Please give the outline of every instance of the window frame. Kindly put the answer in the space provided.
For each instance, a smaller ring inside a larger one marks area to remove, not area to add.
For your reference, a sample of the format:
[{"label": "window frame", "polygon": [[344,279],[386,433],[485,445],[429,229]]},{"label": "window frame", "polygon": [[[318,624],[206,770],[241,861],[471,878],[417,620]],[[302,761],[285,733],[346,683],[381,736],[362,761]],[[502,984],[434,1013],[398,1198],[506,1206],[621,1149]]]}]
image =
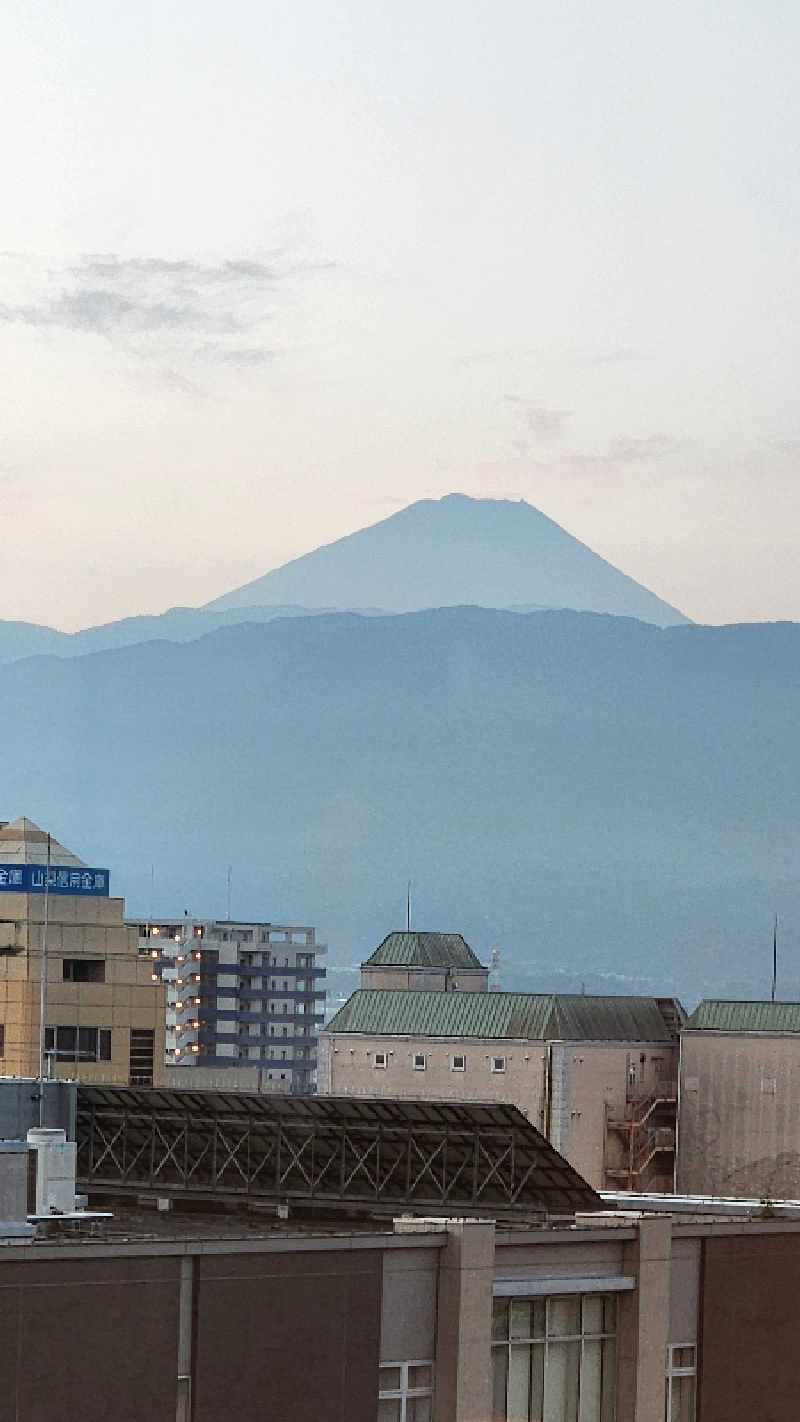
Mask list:
[{"label": "window frame", "polygon": [[[430,1399],[430,1415],[433,1416],[433,1405],[435,1381],[435,1362],[431,1359],[413,1359],[403,1362],[399,1361],[383,1362],[379,1363],[379,1379],[378,1402],[387,1401],[400,1401],[399,1422],[407,1422],[407,1403],[419,1399]],[[409,1387],[409,1369],[423,1367],[430,1369],[430,1385],[423,1387]],[[400,1388],[382,1388],[380,1384],[380,1374],[391,1369],[400,1369]]]},{"label": "window frame", "polygon": [[414,1052],[412,1055],[412,1066],[415,1071],[423,1071],[427,1070],[428,1058],[427,1053],[423,1052]]},{"label": "window frame", "polygon": [[[45,1026],[45,1053],[58,1063],[69,1063],[73,1064],[106,1062],[112,1060],[112,1028],[106,1027],[67,1025]],[[94,1033],[94,1048],[86,1047],[86,1033]],[[65,1045],[69,1033],[74,1033],[74,1041],[71,1047]],[[82,1033],[84,1045],[80,1046]]]},{"label": "window frame", "polygon": [[506,1072],[506,1062],[507,1060],[505,1055],[492,1055],[490,1059],[490,1069],[493,1074],[502,1074]]},{"label": "window frame", "polygon": [[[491,1357],[493,1408],[496,1388],[495,1360],[502,1350],[505,1356],[504,1386],[506,1398],[502,1415],[492,1411],[492,1418],[508,1417],[508,1386],[512,1371],[512,1356],[514,1348],[527,1349],[530,1361],[534,1347],[542,1350],[543,1381],[550,1351],[566,1347],[578,1347],[578,1371],[576,1383],[579,1392],[581,1387],[586,1343],[599,1343],[601,1347],[601,1362],[605,1362],[605,1353],[613,1351],[611,1398],[604,1397],[605,1384],[601,1382],[600,1408],[603,1422],[612,1422],[616,1412],[616,1378],[618,1323],[618,1296],[615,1291],[591,1292],[584,1293],[554,1294],[524,1296],[494,1296],[493,1305]],[[515,1324],[512,1311],[515,1304],[539,1305],[542,1309],[543,1331],[515,1337]],[[579,1307],[578,1331],[559,1332],[551,1318],[552,1304],[576,1302]],[[603,1326],[598,1330],[584,1326],[584,1311],[587,1301],[603,1303]],[[505,1335],[499,1338],[495,1331],[495,1307],[499,1304],[506,1306]],[[605,1306],[613,1302],[613,1326],[605,1326]],[[528,1409],[535,1400],[529,1395]],[[608,1405],[603,1411],[604,1400]]]},{"label": "window frame", "polygon": [[[466,1072],[466,1054],[461,1053],[451,1055],[451,1071],[456,1072]],[[460,1061],[461,1065],[457,1065]]]},{"label": "window frame", "polygon": [[[689,1422],[693,1422],[696,1417],[697,1399],[697,1342],[667,1343],[666,1356],[665,1393],[665,1416],[666,1422],[670,1422],[673,1398],[673,1383],[686,1378],[694,1378],[694,1387],[692,1391],[691,1412]],[[693,1361],[691,1365],[683,1366],[675,1366],[673,1361],[674,1355],[680,1351],[691,1349]]]},{"label": "window frame", "polygon": [[374,1051],[372,1054],[372,1063],[373,1069],[387,1069],[388,1065],[388,1053],[385,1051]]}]

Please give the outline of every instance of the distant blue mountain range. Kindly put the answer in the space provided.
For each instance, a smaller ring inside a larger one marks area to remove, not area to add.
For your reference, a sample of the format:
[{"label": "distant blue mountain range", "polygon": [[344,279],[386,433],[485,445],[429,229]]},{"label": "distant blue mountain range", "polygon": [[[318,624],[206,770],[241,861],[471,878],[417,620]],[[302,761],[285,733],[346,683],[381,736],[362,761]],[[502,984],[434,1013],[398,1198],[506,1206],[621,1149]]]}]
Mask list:
[{"label": "distant blue mountain range", "polygon": [[800,625],[660,628],[627,618],[573,612],[513,613],[469,607],[383,617],[334,614],[228,626],[192,642],[153,641],[85,657],[24,659],[0,668],[3,762],[1,815],[29,814],[98,865],[108,863],[131,912],[224,912],[227,865],[232,865],[233,915],[315,923],[330,942],[335,983],[353,985],[353,965],[404,919],[406,882],[412,880],[412,922],[421,928],[461,931],[482,957],[497,945],[506,987],[680,992],[684,997],[765,993],[770,985],[772,915],[780,914],[779,994],[800,996]]}]

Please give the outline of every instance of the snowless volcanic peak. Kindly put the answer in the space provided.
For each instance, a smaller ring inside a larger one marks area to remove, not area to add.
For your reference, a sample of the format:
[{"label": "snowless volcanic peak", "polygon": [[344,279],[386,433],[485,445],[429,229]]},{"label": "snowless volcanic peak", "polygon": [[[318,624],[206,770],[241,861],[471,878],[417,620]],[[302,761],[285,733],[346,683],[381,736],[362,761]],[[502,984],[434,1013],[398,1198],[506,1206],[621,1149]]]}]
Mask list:
[{"label": "snowless volcanic peak", "polygon": [[373,525],[310,552],[207,604],[209,608],[228,609],[291,603],[312,607],[364,609],[405,612],[444,606],[472,604],[498,608],[564,608],[629,616],[664,627],[688,621],[679,611],[618,570],[529,503],[473,498],[454,493],[437,500],[422,500]]}]

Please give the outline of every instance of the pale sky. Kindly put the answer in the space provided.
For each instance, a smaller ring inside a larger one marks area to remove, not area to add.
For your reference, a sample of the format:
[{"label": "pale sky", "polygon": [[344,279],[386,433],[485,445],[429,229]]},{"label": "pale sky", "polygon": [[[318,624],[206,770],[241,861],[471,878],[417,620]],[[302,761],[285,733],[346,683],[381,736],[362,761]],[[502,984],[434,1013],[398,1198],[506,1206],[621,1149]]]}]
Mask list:
[{"label": "pale sky", "polygon": [[69,628],[206,600],[416,499],[451,492],[526,499],[696,620],[800,619],[800,397],[800,85],[800,8],[790,0],[642,4],[642,0],[461,0],[460,4],[347,0],[191,0],[5,0],[0,10],[0,382],[1,615]]}]

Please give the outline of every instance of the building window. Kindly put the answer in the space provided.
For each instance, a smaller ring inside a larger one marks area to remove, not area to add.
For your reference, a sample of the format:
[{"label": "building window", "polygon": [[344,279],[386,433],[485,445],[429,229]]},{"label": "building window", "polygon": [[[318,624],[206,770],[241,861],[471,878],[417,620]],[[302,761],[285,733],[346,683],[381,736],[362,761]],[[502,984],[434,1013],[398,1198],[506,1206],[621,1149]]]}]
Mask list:
[{"label": "building window", "polygon": [[666,1422],[695,1422],[697,1361],[695,1344],[672,1344],[667,1347],[666,1383]]},{"label": "building window", "polygon": [[433,1363],[425,1361],[409,1361],[411,1362],[381,1364],[379,1371],[379,1389],[378,1422],[431,1422],[433,1390]]},{"label": "building window", "polygon": [[616,1328],[616,1302],[613,1295],[591,1294],[557,1297],[494,1299],[493,1313],[492,1372],[494,1422],[538,1422],[540,1418],[567,1419],[585,1417],[597,1422],[613,1422],[615,1411]]},{"label": "building window", "polygon": [[382,1069],[386,1069],[387,1065],[387,1054],[384,1052],[375,1052],[373,1055],[373,1064],[374,1068]]},{"label": "building window", "polygon": [[464,1072],[466,1069],[466,1056],[463,1054],[457,1054],[452,1056],[451,1061],[451,1071]]},{"label": "building window", "polygon": [[94,1062],[111,1060],[111,1029],[67,1026],[69,1027],[45,1027],[45,1052],[50,1055],[58,1062]]},{"label": "building window", "polygon": [[[153,1029],[140,1029],[132,1028],[130,1032],[129,1055],[129,1085],[134,1086],[153,1086],[155,1043],[155,1034]],[[193,1044],[192,1051],[199,1051],[199,1045]]]},{"label": "building window", "polygon": [[414,1070],[426,1071],[427,1062],[427,1058],[425,1053],[413,1053],[413,1066]]},{"label": "building window", "polygon": [[4,1024],[0,1024],[0,1058],[4,1057],[5,1053],[4,1049],[5,1035],[5,1028]]},{"label": "building window", "polygon": [[504,1073],[506,1069],[506,1058],[503,1056],[493,1056],[491,1059],[491,1071],[495,1073]]},{"label": "building window", "polygon": [[105,961],[101,959],[62,959],[63,981],[67,981],[83,983],[105,983]]}]

